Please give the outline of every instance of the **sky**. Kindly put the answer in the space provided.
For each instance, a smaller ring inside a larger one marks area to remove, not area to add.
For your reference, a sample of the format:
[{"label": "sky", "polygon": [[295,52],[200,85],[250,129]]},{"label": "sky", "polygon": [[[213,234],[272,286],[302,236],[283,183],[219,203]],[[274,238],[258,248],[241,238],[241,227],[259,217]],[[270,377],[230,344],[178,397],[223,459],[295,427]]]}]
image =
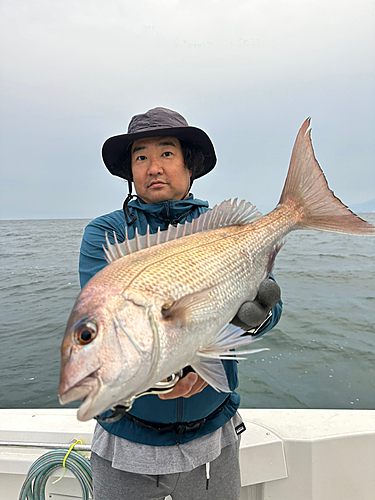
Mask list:
[{"label": "sky", "polygon": [[63,0],[2,0],[0,16],[0,219],[92,218],[120,208],[127,193],[127,182],[109,174],[101,160],[101,146],[108,137],[126,132],[130,117],[159,105],[179,111],[193,125],[207,131],[215,146],[219,162],[214,171],[194,184],[193,193],[213,205],[223,200],[236,197],[250,201],[264,212],[271,211],[279,199],[296,135],[305,118],[311,117],[313,143],[316,156],[326,175],[331,189],[349,206],[375,199],[375,3],[371,0],[188,0]]}]

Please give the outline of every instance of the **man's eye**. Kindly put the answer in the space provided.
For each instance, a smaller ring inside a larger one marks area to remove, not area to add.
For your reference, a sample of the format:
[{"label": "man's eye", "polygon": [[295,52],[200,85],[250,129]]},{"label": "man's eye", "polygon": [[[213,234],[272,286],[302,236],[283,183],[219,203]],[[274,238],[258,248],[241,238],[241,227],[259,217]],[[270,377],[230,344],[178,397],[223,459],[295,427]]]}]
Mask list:
[{"label": "man's eye", "polygon": [[136,157],[136,161],[142,161],[146,159],[147,158],[143,155],[139,155],[141,156]]},{"label": "man's eye", "polygon": [[169,152],[164,152],[162,156],[167,156],[167,157],[172,155],[172,152],[171,152],[167,151]]}]

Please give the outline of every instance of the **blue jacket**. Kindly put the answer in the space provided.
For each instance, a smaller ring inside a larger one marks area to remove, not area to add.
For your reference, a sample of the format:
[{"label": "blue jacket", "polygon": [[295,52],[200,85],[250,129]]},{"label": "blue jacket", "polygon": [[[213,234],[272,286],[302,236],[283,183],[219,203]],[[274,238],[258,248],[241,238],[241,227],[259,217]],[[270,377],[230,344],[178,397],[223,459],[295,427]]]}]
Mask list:
[{"label": "blue jacket", "polygon": [[[219,428],[232,418],[239,406],[240,397],[235,391],[238,384],[237,362],[225,360],[223,363],[232,392],[228,398],[228,394],[216,392],[212,387],[208,386],[201,392],[189,398],[179,398],[171,400],[162,400],[156,395],[143,396],[135,401],[129,414],[146,421],[167,424],[179,422],[192,422],[206,417],[212,413],[229,398],[221,411],[203,425],[201,429],[178,435],[174,430],[160,435],[151,429],[139,427],[124,417],[115,423],[100,423],[108,432],[135,442],[149,445],[164,446],[187,442],[212,432]],[[167,229],[169,224],[179,222],[190,222],[208,210],[208,202],[196,199],[191,195],[182,201],[169,201],[152,204],[145,204],[136,199],[129,203],[130,212],[136,215],[137,219],[135,223],[128,228],[128,237],[133,238],[137,227],[139,234],[144,235],[149,225],[151,233],[155,233],[159,227],[163,230]],[[80,282],[82,287],[98,272],[107,265],[102,247],[105,243],[105,232],[108,232],[110,242],[114,243],[113,232],[115,232],[119,242],[124,241],[126,224],[123,210],[118,210],[109,214],[97,218],[88,224],[85,230],[81,246],[79,264]],[[272,316],[261,332],[262,334],[274,327],[281,317],[282,305],[281,300],[272,310]]]}]

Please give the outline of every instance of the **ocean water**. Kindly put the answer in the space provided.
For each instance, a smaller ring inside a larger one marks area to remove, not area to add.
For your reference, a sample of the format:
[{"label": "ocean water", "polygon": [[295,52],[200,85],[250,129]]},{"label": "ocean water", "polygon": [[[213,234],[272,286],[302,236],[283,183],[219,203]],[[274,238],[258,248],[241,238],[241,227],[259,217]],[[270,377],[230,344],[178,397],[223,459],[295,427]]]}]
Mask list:
[{"label": "ocean water", "polygon": [[[274,274],[281,287],[284,306],[282,318],[277,326],[257,343],[255,347],[266,347],[270,350],[250,356],[239,364],[240,380],[239,391],[242,397],[242,407],[265,408],[330,408],[375,409],[375,239],[310,231],[290,234],[276,261]],[[0,408],[49,408],[60,407],[57,396],[60,358],[60,347],[66,323],[79,289],[77,268],[80,242],[87,220],[18,220],[20,221],[0,221]],[[375,213],[362,215],[375,224]]]}]

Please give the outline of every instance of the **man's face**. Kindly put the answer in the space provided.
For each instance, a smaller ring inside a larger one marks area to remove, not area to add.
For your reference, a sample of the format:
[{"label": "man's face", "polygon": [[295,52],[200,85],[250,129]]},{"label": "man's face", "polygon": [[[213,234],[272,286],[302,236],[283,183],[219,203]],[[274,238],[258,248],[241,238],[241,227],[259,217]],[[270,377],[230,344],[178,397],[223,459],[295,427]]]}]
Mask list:
[{"label": "man's face", "polygon": [[145,203],[156,203],[161,201],[174,200],[181,200],[187,196],[189,189],[191,172],[185,167],[181,146],[179,140],[173,137],[154,137],[136,140],[132,145],[131,150],[131,160],[133,179],[136,193]]}]

